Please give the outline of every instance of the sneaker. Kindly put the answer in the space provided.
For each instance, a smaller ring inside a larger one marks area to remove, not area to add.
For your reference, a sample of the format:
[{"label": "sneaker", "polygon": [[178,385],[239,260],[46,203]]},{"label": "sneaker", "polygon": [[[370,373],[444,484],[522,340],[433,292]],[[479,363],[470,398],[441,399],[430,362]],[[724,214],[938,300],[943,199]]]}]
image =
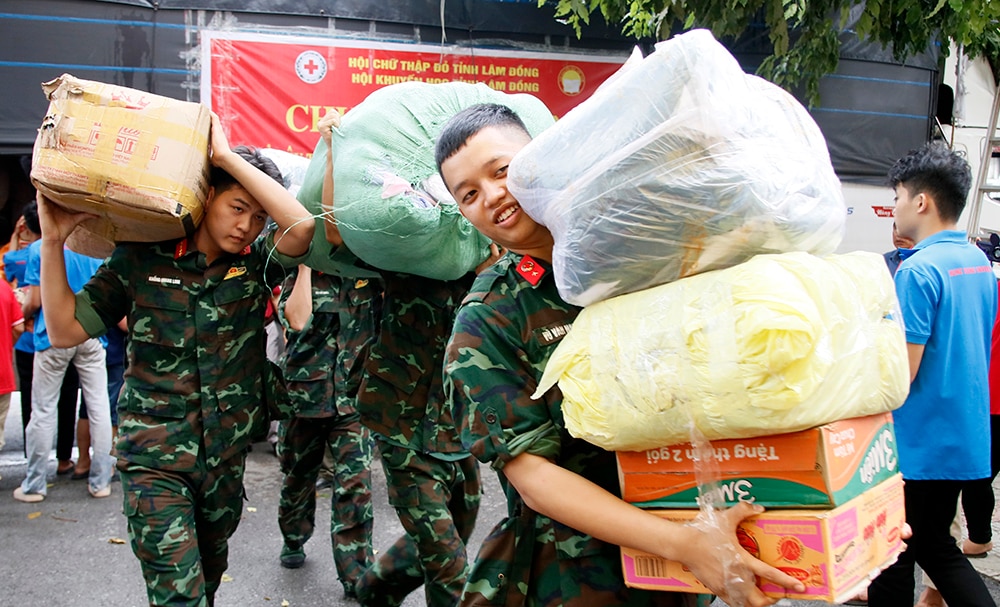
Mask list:
[{"label": "sneaker", "polygon": [[111,491],[110,484],[100,489],[95,490],[88,485],[88,490],[91,496],[95,498],[103,498],[107,497],[111,495]]},{"label": "sneaker", "polygon": [[43,501],[46,497],[42,494],[36,493],[25,493],[20,486],[14,490],[13,495],[14,499],[26,503],[35,503]]},{"label": "sneaker", "polygon": [[303,548],[293,549],[285,545],[282,548],[280,555],[280,562],[282,567],[290,569],[296,569],[303,566],[306,557]]}]

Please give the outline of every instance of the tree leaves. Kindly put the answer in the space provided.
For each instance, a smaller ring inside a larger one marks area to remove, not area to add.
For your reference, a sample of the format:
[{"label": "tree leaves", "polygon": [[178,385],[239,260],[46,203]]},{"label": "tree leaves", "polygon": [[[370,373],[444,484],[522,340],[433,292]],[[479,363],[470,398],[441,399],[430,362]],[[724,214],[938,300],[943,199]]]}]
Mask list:
[{"label": "tree leaves", "polygon": [[718,37],[738,37],[752,28],[765,26],[773,53],[762,62],[757,74],[789,89],[804,85],[809,102],[817,102],[820,77],[836,70],[839,58],[841,32],[852,31],[861,39],[876,42],[891,50],[899,62],[927,50],[931,45],[940,44],[942,53],[948,54],[950,39],[962,44],[972,57],[982,54],[994,59],[1000,54],[1000,0],[865,0],[860,2],[849,0],[539,0],[539,6],[555,3],[557,18],[570,24],[579,37],[593,13],[599,11],[607,23],[620,27],[624,34],[638,38],[648,37],[667,38],[677,29],[708,28]]}]

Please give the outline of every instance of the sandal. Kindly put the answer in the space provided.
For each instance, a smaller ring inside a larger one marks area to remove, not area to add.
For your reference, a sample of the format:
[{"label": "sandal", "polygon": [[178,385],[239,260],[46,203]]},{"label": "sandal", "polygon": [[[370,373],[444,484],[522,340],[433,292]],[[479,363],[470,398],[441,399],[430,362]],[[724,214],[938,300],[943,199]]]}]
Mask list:
[{"label": "sandal", "polygon": [[[988,556],[993,547],[992,541],[985,544],[974,543],[971,540],[965,539],[962,545],[962,552],[967,558],[974,559],[980,559]],[[975,552],[970,551],[975,549]]]}]

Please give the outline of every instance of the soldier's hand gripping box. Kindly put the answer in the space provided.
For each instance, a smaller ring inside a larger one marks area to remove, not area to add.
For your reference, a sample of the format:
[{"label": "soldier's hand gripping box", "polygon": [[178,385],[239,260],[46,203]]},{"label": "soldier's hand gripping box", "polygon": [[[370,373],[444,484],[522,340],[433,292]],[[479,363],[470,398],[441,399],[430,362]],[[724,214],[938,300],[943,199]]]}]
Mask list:
[{"label": "soldier's hand gripping box", "polygon": [[129,88],[79,79],[66,74],[42,85],[50,104],[34,145],[31,180],[42,193],[64,207],[99,216],[82,224],[86,234],[76,229],[69,242],[71,248],[97,257],[109,253],[116,241],[156,241],[182,237],[193,231],[203,215],[210,167],[208,154],[211,119],[207,106],[180,101]]},{"label": "soldier's hand gripping box", "polygon": [[[737,533],[741,546],[763,561],[804,582],[807,589],[802,593],[790,592],[771,582],[759,580],[758,585],[765,594],[772,597],[818,600],[840,603],[856,595],[881,571],[893,563],[905,547],[900,534],[905,519],[902,475],[896,475],[837,508],[825,510],[773,510],[747,519],[740,524]],[[626,585],[638,588],[678,592],[707,593],[707,589],[680,563],[628,548],[622,548],[622,562]],[[698,515],[699,510],[657,510],[651,512],[666,519],[683,523],[690,521]]]},{"label": "soldier's hand gripping box", "polygon": [[709,504],[732,505],[740,501],[748,501],[768,507],[814,507],[827,508],[840,505],[895,474],[899,469],[891,414],[886,413],[838,421],[805,431],[746,439],[717,440],[710,443],[712,456],[700,461],[690,443],[639,452],[617,452],[617,459],[623,500],[643,508],[697,508],[700,502],[696,467],[709,468],[718,481],[707,486]]}]

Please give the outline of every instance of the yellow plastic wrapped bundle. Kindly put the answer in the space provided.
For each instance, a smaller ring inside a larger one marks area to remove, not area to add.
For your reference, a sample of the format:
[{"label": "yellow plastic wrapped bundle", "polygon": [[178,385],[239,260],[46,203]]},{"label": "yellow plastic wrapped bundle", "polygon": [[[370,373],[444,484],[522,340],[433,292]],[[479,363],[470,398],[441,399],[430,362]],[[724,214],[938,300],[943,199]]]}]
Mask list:
[{"label": "yellow plastic wrapped bundle", "polygon": [[558,382],[564,396],[563,411],[569,433],[609,450],[641,450],[689,441],[702,436],[707,439],[742,438],[802,430],[840,419],[891,411],[903,403],[910,387],[905,337],[899,319],[893,282],[880,255],[858,252],[821,258],[805,253],[761,255],[739,265],[600,302],[584,309],[548,363],[535,396],[539,396]]}]

